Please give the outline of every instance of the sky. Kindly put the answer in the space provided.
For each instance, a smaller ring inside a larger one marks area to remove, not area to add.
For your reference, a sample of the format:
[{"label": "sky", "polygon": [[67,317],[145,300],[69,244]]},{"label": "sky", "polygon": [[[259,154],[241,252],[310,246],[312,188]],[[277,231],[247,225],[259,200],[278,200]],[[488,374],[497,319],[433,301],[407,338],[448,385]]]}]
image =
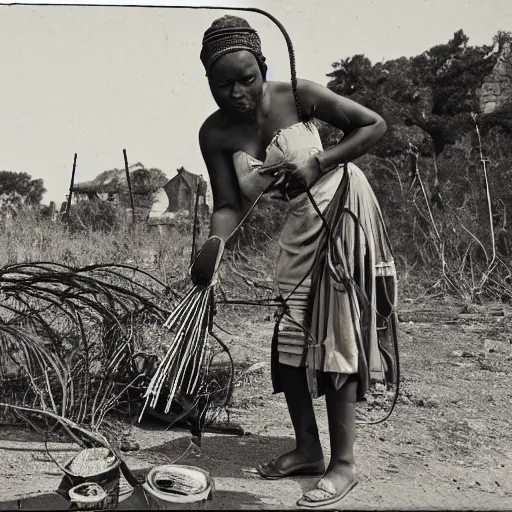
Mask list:
[{"label": "sky", "polygon": [[[268,80],[289,80],[289,65],[285,42],[278,28],[262,14],[231,11],[133,7],[80,6],[0,5],[0,169],[28,173],[34,178],[43,178],[47,191],[42,202],[54,201],[60,206],[69,188],[74,153],[78,153],[76,182],[91,180],[104,170],[124,167],[123,148],[127,151],[129,163],[141,162],[147,167],[158,167],[171,178],[181,166],[192,172],[208,176],[198,145],[198,130],[205,118],[216,109],[199,58],[202,34],[215,18],[224,14],[242,15],[259,31],[263,50],[269,65]],[[285,26],[294,44],[298,76],[326,85],[332,63],[355,54],[364,54],[374,62],[417,54],[435,45],[448,41],[458,29],[463,29],[472,45],[490,44],[495,32],[512,28],[512,0],[227,0],[221,1],[203,0],[201,4],[260,8],[270,12]],[[166,1],[159,4],[171,5],[179,2]]]}]

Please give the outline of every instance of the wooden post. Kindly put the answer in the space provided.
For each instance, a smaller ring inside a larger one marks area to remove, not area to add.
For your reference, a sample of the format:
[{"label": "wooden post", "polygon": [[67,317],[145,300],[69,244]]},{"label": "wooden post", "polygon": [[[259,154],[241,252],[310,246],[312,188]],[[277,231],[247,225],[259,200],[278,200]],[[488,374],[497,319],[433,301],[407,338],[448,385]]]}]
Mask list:
[{"label": "wooden post", "polygon": [[198,227],[199,223],[198,214],[199,201],[200,183],[198,183],[196,190],[195,207],[194,211],[193,228],[192,248],[191,255],[191,260],[190,264],[192,264],[195,258],[196,254],[196,238],[198,234]]},{"label": "wooden post", "polygon": [[128,163],[126,149],[123,149],[124,160],[125,164],[125,169],[128,186],[129,192],[132,211],[132,226],[136,225],[135,224],[135,213],[133,197],[131,185],[131,180],[129,172],[129,168]]},{"label": "wooden post", "polygon": [[76,169],[77,155],[75,152],[74,157],[74,159],[72,171],[71,181],[69,191],[68,199],[66,209],[66,221],[69,222],[70,218],[71,204],[74,185],[75,175]]},{"label": "wooden post", "polygon": [[413,190],[417,180],[418,172],[418,163],[419,153],[417,149],[413,144],[409,144],[410,147],[408,151],[410,157],[409,166],[410,164],[409,177],[408,175],[409,181],[409,190]]}]

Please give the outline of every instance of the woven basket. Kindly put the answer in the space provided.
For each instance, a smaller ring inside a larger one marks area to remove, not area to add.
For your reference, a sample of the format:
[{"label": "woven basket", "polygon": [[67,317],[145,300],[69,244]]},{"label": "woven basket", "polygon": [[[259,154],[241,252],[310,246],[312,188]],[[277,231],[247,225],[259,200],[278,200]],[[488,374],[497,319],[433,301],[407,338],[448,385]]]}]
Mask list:
[{"label": "woven basket", "polygon": [[[103,510],[106,499],[106,494],[101,486],[95,483],[87,482],[87,483],[76,486],[69,490],[69,496],[73,504],[71,509],[88,510]],[[97,496],[84,496],[82,491],[86,488],[91,488],[91,486],[96,486],[98,491],[99,491]]]},{"label": "woven basket", "polygon": [[[120,460],[116,458],[115,463],[103,471],[93,475],[83,476],[75,474],[69,469],[76,455],[65,466],[60,468],[65,474],[57,491],[70,501],[69,492],[70,489],[80,484],[87,482],[92,482],[98,484],[107,493],[107,498],[102,502],[96,505],[94,508],[105,509],[116,509],[119,503],[119,493],[121,473],[120,470]],[[75,504],[75,508],[83,508]]]},{"label": "woven basket", "polygon": [[[149,472],[143,485],[144,492],[148,505],[151,510],[203,510],[206,506],[206,502],[212,499],[214,488],[214,482],[208,473],[200,468],[184,465],[177,465],[173,464],[154,467]],[[194,493],[190,494],[177,494],[160,490],[156,484],[156,478],[160,472],[168,473],[177,477],[181,475],[187,474],[199,483],[202,483],[201,488]]]}]

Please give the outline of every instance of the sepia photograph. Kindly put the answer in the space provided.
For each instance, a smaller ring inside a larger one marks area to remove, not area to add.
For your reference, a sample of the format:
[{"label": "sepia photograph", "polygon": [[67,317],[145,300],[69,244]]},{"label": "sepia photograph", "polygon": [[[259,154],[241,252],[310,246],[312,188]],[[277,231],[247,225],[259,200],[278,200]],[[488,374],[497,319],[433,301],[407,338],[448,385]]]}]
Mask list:
[{"label": "sepia photograph", "polygon": [[512,25],[511,0],[294,0],[0,1],[0,510],[512,510]]}]

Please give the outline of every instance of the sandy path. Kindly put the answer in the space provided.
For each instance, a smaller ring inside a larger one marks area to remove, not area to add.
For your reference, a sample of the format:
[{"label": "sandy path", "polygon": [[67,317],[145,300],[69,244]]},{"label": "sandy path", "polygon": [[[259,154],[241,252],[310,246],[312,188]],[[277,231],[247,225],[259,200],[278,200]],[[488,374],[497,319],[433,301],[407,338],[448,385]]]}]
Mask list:
[{"label": "sandy path", "polygon": [[[343,509],[467,509],[512,510],[512,434],[509,420],[512,409],[512,311],[507,309],[504,316],[493,316],[482,310],[468,320],[458,316],[456,321],[450,320],[458,311],[439,306],[438,316],[413,311],[400,326],[402,369],[402,395],[396,410],[390,420],[384,424],[359,427],[356,454],[362,482],[343,502]],[[232,420],[242,425],[250,435],[243,438],[209,434],[205,436],[200,457],[192,454],[181,461],[206,468],[215,480],[215,499],[208,505],[212,508],[232,509],[293,508],[301,493],[314,485],[314,479],[300,478],[274,482],[261,480],[249,470],[257,463],[265,461],[293,445],[292,433],[283,397],[271,395],[268,364],[269,340],[272,326],[267,318],[257,322],[245,322],[243,336],[236,336],[229,342],[236,360],[251,363],[261,362],[260,369],[250,375],[235,392]],[[57,487],[60,477],[54,464],[46,459],[42,445],[34,435],[4,428],[0,432],[0,501],[17,499],[27,494],[50,492]],[[183,453],[189,444],[188,433],[150,431],[134,428],[132,436],[141,444],[141,450],[127,455],[127,463],[134,469],[143,469],[158,464],[171,462]],[[328,456],[328,441],[324,406],[321,400],[316,403],[325,452]],[[52,443],[52,452],[62,461],[73,453],[74,445]],[[129,500],[122,507],[131,508]]]}]

